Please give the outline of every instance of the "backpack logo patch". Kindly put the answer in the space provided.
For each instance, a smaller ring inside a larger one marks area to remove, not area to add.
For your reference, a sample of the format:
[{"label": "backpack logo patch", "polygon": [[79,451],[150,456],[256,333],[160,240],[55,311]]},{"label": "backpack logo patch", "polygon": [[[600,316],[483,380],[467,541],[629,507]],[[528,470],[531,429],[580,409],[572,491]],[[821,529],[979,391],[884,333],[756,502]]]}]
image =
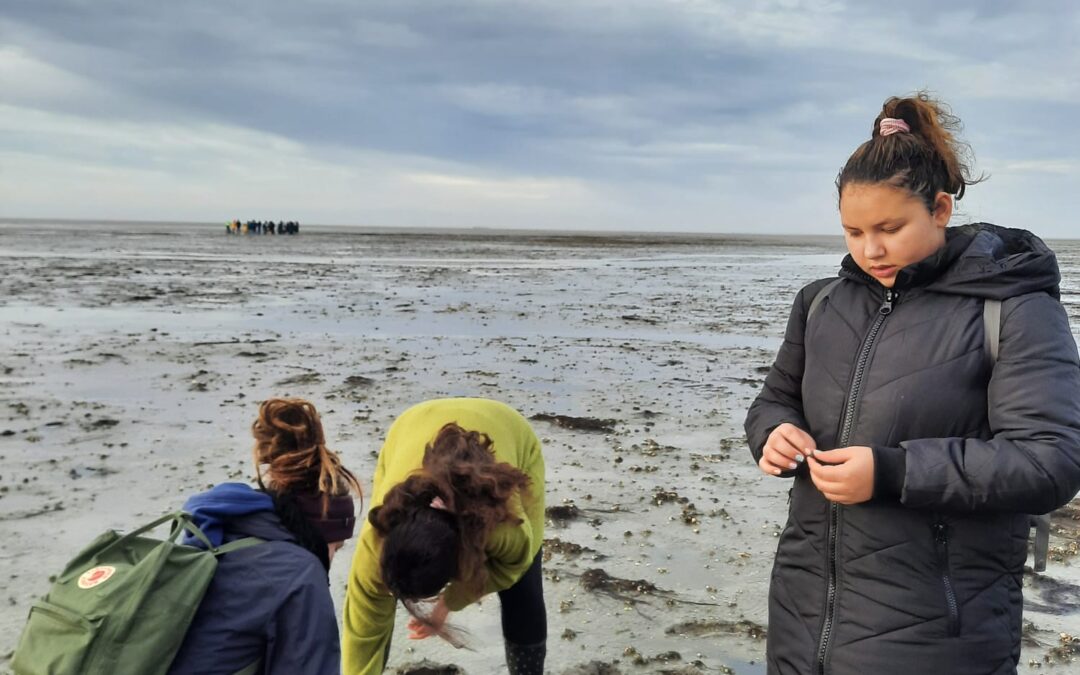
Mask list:
[{"label": "backpack logo patch", "polygon": [[115,567],[106,565],[92,568],[83,573],[79,578],[77,584],[80,589],[91,589],[107,581],[116,571]]}]

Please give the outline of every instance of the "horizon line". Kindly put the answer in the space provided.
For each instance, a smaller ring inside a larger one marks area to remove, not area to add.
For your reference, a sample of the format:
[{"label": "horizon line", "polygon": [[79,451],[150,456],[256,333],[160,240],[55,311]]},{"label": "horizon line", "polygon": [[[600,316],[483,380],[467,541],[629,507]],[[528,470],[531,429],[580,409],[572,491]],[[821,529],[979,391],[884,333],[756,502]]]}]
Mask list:
[{"label": "horizon line", "polygon": [[[809,232],[767,232],[692,230],[681,230],[671,231],[638,229],[610,230],[553,228],[528,228],[483,226],[461,227],[417,225],[370,225],[350,223],[305,223],[298,221],[311,234],[327,234],[319,229],[350,229],[364,233],[378,234],[383,233],[427,235],[432,234],[481,234],[507,236],[558,236],[575,237],[662,236],[680,238],[695,238],[743,237],[776,239],[792,237],[842,239],[843,233],[832,234]],[[0,217],[0,224],[32,224],[39,223],[63,225],[94,224],[120,224],[154,226],[174,226],[181,225],[211,228],[219,226],[231,221],[224,220],[219,222],[182,220],[110,219],[26,217]],[[1056,237],[1046,237],[1050,241],[1077,241],[1080,237]]]},{"label": "horizon line", "polygon": [[[319,234],[318,229],[352,229],[358,231],[374,233],[415,233],[419,234],[438,233],[466,234],[473,233],[516,235],[591,236],[616,236],[639,235],[686,237],[762,237],[767,238],[804,237],[843,238],[841,233],[834,234],[798,232],[761,232],[701,230],[678,230],[674,231],[635,229],[618,230],[612,229],[583,229],[474,226],[468,227],[417,225],[376,225],[349,223],[325,223],[297,221],[308,232]],[[173,226],[182,225],[215,228],[232,221],[171,220],[75,218],[21,217],[0,216],[0,225],[11,224],[47,224],[68,225],[91,224],[97,225],[118,224],[153,226]]]}]

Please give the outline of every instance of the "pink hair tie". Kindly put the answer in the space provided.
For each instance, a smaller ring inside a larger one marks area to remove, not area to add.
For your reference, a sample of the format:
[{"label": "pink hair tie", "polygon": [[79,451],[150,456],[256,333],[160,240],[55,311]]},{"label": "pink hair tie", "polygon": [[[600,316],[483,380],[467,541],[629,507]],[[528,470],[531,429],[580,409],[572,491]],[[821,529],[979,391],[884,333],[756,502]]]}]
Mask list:
[{"label": "pink hair tie", "polygon": [[437,496],[430,502],[430,508],[447,511],[447,512],[451,511],[449,509],[441,497]]},{"label": "pink hair tie", "polygon": [[905,133],[910,132],[910,127],[904,120],[896,118],[882,118],[879,124],[879,136],[887,136],[896,133]]}]

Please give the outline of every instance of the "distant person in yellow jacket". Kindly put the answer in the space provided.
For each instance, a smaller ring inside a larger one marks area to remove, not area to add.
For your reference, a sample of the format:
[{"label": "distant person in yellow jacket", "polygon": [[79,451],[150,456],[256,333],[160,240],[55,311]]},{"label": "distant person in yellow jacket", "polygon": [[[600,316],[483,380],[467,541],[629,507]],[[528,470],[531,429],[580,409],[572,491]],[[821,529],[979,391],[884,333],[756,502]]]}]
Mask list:
[{"label": "distant person in yellow jacket", "polygon": [[410,640],[438,636],[459,647],[462,642],[447,622],[449,612],[459,610],[492,592],[499,593],[507,664],[511,675],[542,674],[546,650],[547,625],[542,584],[540,548],[543,540],[545,467],[539,441],[526,419],[514,409],[497,401],[476,398],[433,399],[411,407],[396,419],[388,432],[376,465],[370,513],[363,527],[350,571],[343,623],[343,672],[349,675],[382,673],[389,656],[397,599],[410,614]]}]

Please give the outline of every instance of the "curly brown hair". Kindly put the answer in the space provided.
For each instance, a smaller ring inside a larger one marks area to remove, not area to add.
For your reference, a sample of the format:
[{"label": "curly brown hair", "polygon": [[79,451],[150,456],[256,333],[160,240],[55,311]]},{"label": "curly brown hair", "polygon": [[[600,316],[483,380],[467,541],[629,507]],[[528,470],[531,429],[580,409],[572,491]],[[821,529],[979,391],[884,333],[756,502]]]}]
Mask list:
[{"label": "curly brown hair", "polygon": [[358,480],[342,463],[339,455],[327,447],[320,417],[313,404],[303,399],[295,398],[271,398],[262,403],[251,431],[255,440],[253,455],[257,483],[265,490],[276,493],[320,493],[323,498],[323,516],[327,512],[330,497],[342,496],[352,492],[362,498],[362,491]]},{"label": "curly brown hair", "polygon": [[[451,578],[463,584],[472,594],[480,595],[487,579],[485,546],[493,530],[502,523],[520,524],[522,520],[509,502],[515,493],[527,498],[530,480],[524,472],[505,462],[496,462],[492,449],[492,440],[484,433],[464,429],[454,422],[442,427],[432,442],[426,446],[421,468],[386,493],[383,503],[369,512],[369,521],[383,540],[380,565],[383,582],[392,593],[407,601],[435,595]],[[437,497],[445,504],[445,510],[431,507]]]}]

